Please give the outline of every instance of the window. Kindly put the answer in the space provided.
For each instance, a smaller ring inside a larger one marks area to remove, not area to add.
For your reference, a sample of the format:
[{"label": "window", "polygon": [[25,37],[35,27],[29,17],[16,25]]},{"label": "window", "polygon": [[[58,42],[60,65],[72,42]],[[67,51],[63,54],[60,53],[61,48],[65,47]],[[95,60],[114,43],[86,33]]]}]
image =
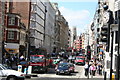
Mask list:
[{"label": "window", "polygon": [[115,44],[119,43],[118,42],[118,31],[116,31],[115,34]]},{"label": "window", "polygon": [[19,32],[17,32],[17,40],[19,40]]},{"label": "window", "polygon": [[9,19],[8,24],[11,25],[15,25],[15,17],[9,17]]},{"label": "window", "polygon": [[8,39],[14,39],[14,31],[8,31]]}]

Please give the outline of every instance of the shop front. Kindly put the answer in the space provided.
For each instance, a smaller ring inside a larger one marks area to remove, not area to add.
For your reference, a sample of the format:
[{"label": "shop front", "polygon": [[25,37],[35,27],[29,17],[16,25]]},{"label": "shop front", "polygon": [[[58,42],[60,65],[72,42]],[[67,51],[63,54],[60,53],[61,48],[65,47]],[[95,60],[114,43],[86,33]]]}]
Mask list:
[{"label": "shop front", "polygon": [[6,43],[6,45],[5,49],[8,53],[8,54],[12,55],[16,56],[15,55],[19,57],[19,44],[11,43]]}]

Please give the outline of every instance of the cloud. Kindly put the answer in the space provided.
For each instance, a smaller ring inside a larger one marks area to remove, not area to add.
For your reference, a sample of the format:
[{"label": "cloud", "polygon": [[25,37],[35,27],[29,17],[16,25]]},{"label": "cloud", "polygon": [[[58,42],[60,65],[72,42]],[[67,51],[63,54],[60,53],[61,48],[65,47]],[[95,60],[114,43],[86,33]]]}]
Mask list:
[{"label": "cloud", "polygon": [[68,22],[71,29],[74,25],[75,26],[77,27],[77,33],[79,34],[83,32],[86,26],[86,21],[90,19],[90,12],[87,10],[76,10],[68,9],[64,7],[60,7],[59,10],[60,8],[61,13],[65,18]]}]

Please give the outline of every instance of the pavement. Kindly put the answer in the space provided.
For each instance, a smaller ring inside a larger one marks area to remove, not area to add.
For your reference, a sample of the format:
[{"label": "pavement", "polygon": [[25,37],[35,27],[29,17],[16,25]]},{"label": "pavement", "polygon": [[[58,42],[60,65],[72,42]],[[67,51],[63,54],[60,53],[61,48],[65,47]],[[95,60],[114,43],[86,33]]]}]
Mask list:
[{"label": "pavement", "polygon": [[[95,76],[93,76],[89,74],[89,78],[94,79],[92,78],[97,79],[104,79],[104,76],[102,75],[100,75],[96,73]],[[88,78],[88,75],[87,77],[83,74],[85,73],[83,73],[81,78]],[[84,71],[83,70],[83,72],[84,72]]]}]

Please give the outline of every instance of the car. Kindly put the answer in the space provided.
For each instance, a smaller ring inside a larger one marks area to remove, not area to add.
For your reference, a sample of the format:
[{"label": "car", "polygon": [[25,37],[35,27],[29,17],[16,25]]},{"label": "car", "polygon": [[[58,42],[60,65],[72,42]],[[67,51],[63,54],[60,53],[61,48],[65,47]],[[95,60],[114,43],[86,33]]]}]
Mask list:
[{"label": "car", "polygon": [[85,58],[82,56],[76,56],[76,58],[74,62],[77,66],[77,64],[81,65],[84,65],[85,63]]},{"label": "car", "polygon": [[70,72],[74,72],[75,71],[75,67],[73,63],[70,63],[68,64],[70,68],[69,67]]},{"label": "car", "polygon": [[77,55],[80,56],[86,57],[85,56],[85,55],[81,53],[82,54]]},{"label": "car", "polygon": [[63,74],[71,74],[69,63],[59,63],[56,67],[55,69],[56,73],[56,75]]},{"label": "car", "polygon": [[21,72],[15,71],[16,70],[7,69],[4,65],[0,64],[0,76],[2,77],[6,77],[7,79],[5,80],[24,80],[25,78],[25,74]]}]

